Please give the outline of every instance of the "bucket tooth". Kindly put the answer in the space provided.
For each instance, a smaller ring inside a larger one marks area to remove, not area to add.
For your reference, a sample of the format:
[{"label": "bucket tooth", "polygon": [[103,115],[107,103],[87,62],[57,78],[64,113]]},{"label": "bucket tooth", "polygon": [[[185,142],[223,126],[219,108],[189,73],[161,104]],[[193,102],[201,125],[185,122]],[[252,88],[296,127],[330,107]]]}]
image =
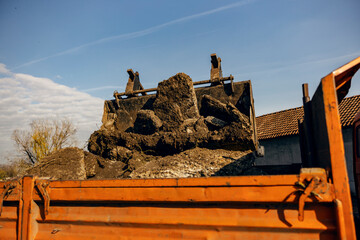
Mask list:
[{"label": "bucket tooth", "polygon": [[218,85],[223,84],[223,82],[219,80],[222,79],[223,75],[222,76],[221,59],[220,57],[217,57],[216,53],[212,54],[211,55],[211,67],[210,76],[211,86],[215,86]]},{"label": "bucket tooth", "polygon": [[[140,82],[139,73],[137,72],[133,73],[135,72],[131,69],[128,69],[127,72],[129,75],[129,77],[125,91],[125,95],[128,97],[132,97],[137,96],[137,92],[136,94],[135,91],[144,90],[144,89],[141,83]],[[142,96],[146,95],[146,92],[141,92]]]}]

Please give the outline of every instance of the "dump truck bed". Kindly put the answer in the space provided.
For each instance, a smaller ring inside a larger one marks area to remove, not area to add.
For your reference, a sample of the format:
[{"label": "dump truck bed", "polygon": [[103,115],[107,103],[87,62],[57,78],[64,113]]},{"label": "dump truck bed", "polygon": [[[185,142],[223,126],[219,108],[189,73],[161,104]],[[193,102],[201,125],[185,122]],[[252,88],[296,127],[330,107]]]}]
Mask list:
[{"label": "dump truck bed", "polygon": [[[307,198],[304,213],[304,222],[298,219],[298,198],[300,193],[295,183],[302,180],[300,175],[284,175],[280,176],[224,177],[181,179],[114,180],[54,181],[37,180],[32,177],[25,177],[5,200],[0,221],[0,239],[15,239],[20,231],[23,237],[17,239],[160,239],[164,238],[181,239],[264,239],[337,239],[338,223],[336,216],[336,208],[330,193],[323,196],[323,200],[315,201]],[[45,217],[44,201],[38,188],[44,182],[49,184],[47,189],[51,203],[48,213]]]}]

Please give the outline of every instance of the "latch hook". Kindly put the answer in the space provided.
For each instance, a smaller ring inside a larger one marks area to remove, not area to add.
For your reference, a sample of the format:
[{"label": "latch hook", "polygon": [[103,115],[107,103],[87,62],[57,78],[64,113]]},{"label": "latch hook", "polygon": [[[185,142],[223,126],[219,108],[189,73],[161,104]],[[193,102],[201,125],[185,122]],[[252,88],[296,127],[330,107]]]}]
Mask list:
[{"label": "latch hook", "polygon": [[306,198],[310,196],[310,194],[312,194],[314,190],[318,185],[320,181],[321,180],[317,177],[315,177],[311,179],[310,182],[302,194],[299,199],[299,208],[298,219],[299,221],[303,221],[304,219],[304,210],[305,202]]},{"label": "latch hook", "polygon": [[36,182],[36,186],[40,193],[44,201],[44,221],[46,217],[48,215],[50,203],[50,197],[48,191],[49,193],[49,182],[45,180],[37,180]]},{"label": "latch hook", "polygon": [[325,197],[330,197],[327,195],[331,194],[330,187],[327,181],[327,174],[325,169],[319,168],[302,168],[300,174],[299,181],[295,183],[302,188],[298,191],[301,191],[302,193],[299,199],[299,213],[298,217],[299,221],[304,221],[304,210],[305,202],[308,197],[312,195],[317,198],[321,200]]}]

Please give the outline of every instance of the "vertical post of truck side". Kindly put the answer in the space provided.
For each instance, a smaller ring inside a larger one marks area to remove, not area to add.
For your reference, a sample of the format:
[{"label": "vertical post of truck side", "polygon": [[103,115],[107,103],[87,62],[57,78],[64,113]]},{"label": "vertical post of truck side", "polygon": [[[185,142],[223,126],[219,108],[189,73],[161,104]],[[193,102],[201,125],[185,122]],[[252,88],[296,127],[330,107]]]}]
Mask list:
[{"label": "vertical post of truck side", "polygon": [[336,198],[342,202],[345,225],[347,226],[347,239],[352,239],[352,236],[355,236],[355,229],[352,210],[353,211],[350,193],[349,180],[346,165],[345,153],[341,128],[339,110],[337,104],[337,97],[334,85],[334,77],[332,73],[322,79],[321,83],[322,87],[326,125],[328,136],[328,141],[330,154],[331,170],[331,175],[332,175]]},{"label": "vertical post of truck side", "polygon": [[18,233],[17,240],[31,240],[35,239],[38,230],[38,226],[36,220],[36,219],[39,214],[39,208],[33,200],[33,195],[35,182],[35,178],[32,176],[25,176],[22,180],[21,192],[20,196],[18,214]]},{"label": "vertical post of truck side", "polygon": [[[312,135],[312,144],[307,138],[303,148],[307,149],[306,146],[311,145],[313,153],[311,157],[313,167],[318,167],[326,169],[328,173],[328,177],[332,179],[333,183],[337,209],[338,221],[339,226],[347,226],[344,234],[344,227],[340,227],[339,231],[340,236],[346,235],[345,239],[356,239],[352,205],[350,193],[349,181],[346,164],[344,145],[338,104],[345,96],[348,91],[352,77],[360,67],[360,57],[339,68],[322,78],[320,83],[311,100],[307,99],[306,95],[307,89],[303,87],[304,93],[304,109],[305,117],[304,122],[306,126],[306,120],[310,120],[312,132],[313,133],[309,134],[302,128],[305,135]],[[305,109],[309,103],[310,105],[309,109]]]}]

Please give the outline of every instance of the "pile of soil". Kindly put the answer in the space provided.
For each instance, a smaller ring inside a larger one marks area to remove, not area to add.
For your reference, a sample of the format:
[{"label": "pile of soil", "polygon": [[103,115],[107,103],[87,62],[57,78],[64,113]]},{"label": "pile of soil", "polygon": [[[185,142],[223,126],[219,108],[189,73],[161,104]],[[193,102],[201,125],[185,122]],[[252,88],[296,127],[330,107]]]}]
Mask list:
[{"label": "pile of soil", "polygon": [[253,167],[255,158],[252,151],[236,151],[221,149],[216,149],[196,148],[184,151],[180,153],[163,157],[161,156],[148,155],[140,152],[135,152],[130,160],[126,163],[106,159],[77,148],[65,148],[52,154],[27,171],[26,173],[58,180],[74,180],[97,179],[130,178],[178,178],[199,177],[222,176],[231,176],[248,175],[249,171],[253,171]]},{"label": "pile of soil", "polygon": [[[183,73],[179,73],[174,76],[159,83],[156,97],[153,105],[139,111],[133,127],[128,128],[124,131],[114,131],[104,127],[97,131],[92,134],[89,140],[88,148],[91,153],[114,160],[126,162],[128,155],[124,156],[123,152],[130,151],[137,151],[159,156],[165,156],[179,153],[186,150],[198,147],[212,149],[232,149],[244,151],[251,150],[255,150],[255,143],[249,117],[242,113],[232,103],[223,103],[216,99],[206,94],[202,96],[200,111],[198,108],[197,100],[191,78],[187,75]],[[110,124],[104,123],[105,127]]]},{"label": "pile of soil", "polygon": [[42,160],[38,165],[28,171],[28,173],[43,176],[48,176],[58,179],[75,179],[134,178],[167,178],[246,175],[254,164],[254,157],[255,143],[249,117],[244,114],[229,102],[225,103],[205,94],[201,97],[201,104],[198,104],[191,78],[183,73],[179,73],[159,83],[156,97],[152,104],[138,111],[133,125],[124,131],[118,131],[111,127],[112,122],[104,122],[100,130],[94,132],[90,137],[88,145],[89,152],[74,148],[63,149]]},{"label": "pile of soil", "polygon": [[239,151],[235,151],[220,149],[195,148],[193,149],[187,150],[178,154],[155,158],[142,161],[139,159],[135,159],[130,162],[129,166],[134,168],[128,176],[131,178],[179,178],[198,177],[221,176],[232,176],[241,175],[254,166],[254,156],[251,150],[245,152]]},{"label": "pile of soil", "polygon": [[27,170],[27,174],[43,177],[50,177],[51,179],[62,180],[83,180],[92,178],[96,179],[117,178],[122,178],[126,164],[121,162],[108,160],[78,148],[73,147],[71,148],[65,148],[55,152],[44,158],[33,167]]}]

